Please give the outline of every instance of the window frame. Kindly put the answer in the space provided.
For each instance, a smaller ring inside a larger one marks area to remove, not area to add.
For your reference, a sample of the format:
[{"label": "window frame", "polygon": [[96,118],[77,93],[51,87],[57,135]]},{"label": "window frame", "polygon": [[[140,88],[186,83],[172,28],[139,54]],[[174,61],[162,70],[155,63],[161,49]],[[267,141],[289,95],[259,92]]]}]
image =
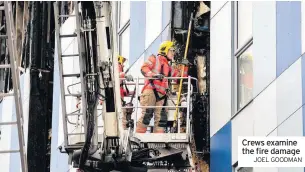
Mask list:
[{"label": "window frame", "polygon": [[[129,14],[129,18],[121,27],[121,0],[118,4],[117,2],[118,7],[117,8],[118,10],[117,15],[118,13],[117,18],[117,28],[118,42],[118,46],[119,54],[123,53],[122,52],[122,36],[124,32],[128,29],[129,26],[130,28],[130,16]],[[125,55],[122,55],[126,58],[129,59],[129,57]],[[130,37],[130,32],[129,34],[129,39]]]},{"label": "window frame", "polygon": [[[238,41],[238,37],[239,39],[238,35],[239,31],[238,33],[238,12],[239,10],[238,5],[239,1],[235,1],[231,2],[233,3],[233,9],[234,17],[233,15],[234,19],[233,21],[234,23],[234,51],[236,55],[239,52],[246,46],[251,42],[252,43],[251,41],[253,41],[253,33],[252,31],[252,35],[246,39],[246,41],[244,43],[240,44],[240,47],[238,47],[239,42]],[[253,24],[253,19],[252,21]],[[245,2],[247,2],[246,0]],[[252,17],[253,18],[253,14]]]},{"label": "window frame", "polygon": [[253,31],[251,36],[244,42],[239,45],[239,48],[238,45],[238,40],[239,36],[238,27],[238,2],[233,0],[232,5],[232,54],[233,58],[232,65],[233,65],[232,70],[232,76],[233,80],[232,89],[233,93],[234,93],[232,97],[232,116],[235,116],[253,101],[254,97],[252,93],[252,97],[245,103],[241,106],[239,106],[240,101],[239,96],[241,92],[240,93],[239,84],[239,68],[238,59],[243,53],[247,51],[249,47],[253,46]]},{"label": "window frame", "polygon": [[[129,14],[129,18],[126,22],[122,24],[122,27],[121,24],[121,5],[122,1],[118,1],[120,2],[116,4],[119,6],[117,7],[118,11],[117,15],[118,14],[117,18],[118,24],[117,22],[118,29],[117,27],[118,32],[123,31],[127,24],[129,27],[130,23],[130,14]],[[131,10],[129,8],[129,13],[130,13]],[[130,0],[129,3],[131,2]]]}]

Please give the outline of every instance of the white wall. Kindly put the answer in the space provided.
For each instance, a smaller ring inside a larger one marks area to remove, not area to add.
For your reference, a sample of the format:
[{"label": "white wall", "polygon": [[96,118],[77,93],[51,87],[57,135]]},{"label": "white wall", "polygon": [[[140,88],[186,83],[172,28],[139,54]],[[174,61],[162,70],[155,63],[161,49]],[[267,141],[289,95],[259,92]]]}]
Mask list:
[{"label": "white wall", "polygon": [[253,95],[255,96],[265,88],[269,84],[276,78],[276,2],[272,1],[264,2],[257,1],[253,3],[253,18],[252,16],[253,24],[253,58],[254,56],[253,63],[253,68],[254,82]]},{"label": "white wall", "polygon": [[272,134],[273,135],[277,135],[277,129],[278,123],[277,125],[276,100],[276,83],[274,82],[263,92],[257,97],[244,109],[232,120],[232,165],[237,161],[237,140],[238,136],[266,136]]},{"label": "white wall", "polygon": [[267,87],[265,91],[260,94],[253,102],[254,123],[254,135],[257,136],[266,136],[276,128],[277,124],[276,102],[277,97],[276,96],[276,90],[277,88],[275,83],[274,83]]},{"label": "white wall", "polygon": [[303,119],[302,108],[297,111],[283,123],[278,127],[278,136],[303,136]]},{"label": "white wall", "polygon": [[[7,122],[12,121],[12,114],[14,106],[14,98],[12,97],[5,97],[0,105],[1,107],[2,105],[2,117],[1,122]],[[5,126],[1,126],[1,137],[0,146],[1,150],[7,150],[11,149],[11,140],[12,128],[17,129],[16,126],[12,126],[6,125]],[[10,158],[11,154],[0,154],[0,156],[1,162],[0,160],[1,169],[8,172],[11,161],[10,163]],[[21,162],[17,160],[16,161],[15,163]]]},{"label": "white wall", "polygon": [[[278,136],[303,136],[303,111],[301,107],[302,105],[302,89],[301,66],[301,57],[281,75],[276,81],[277,88],[276,93],[276,109],[278,130]],[[294,168],[291,167],[287,168],[278,168],[278,172],[303,172],[305,168]]]},{"label": "white wall", "polygon": [[210,17],[212,18],[221,8],[225,3],[230,2],[228,1],[213,1],[211,4],[211,11],[210,15],[211,13]]},{"label": "white wall", "polygon": [[238,157],[237,156],[237,150],[238,146],[237,139],[238,141],[238,136],[254,136],[254,120],[253,103],[252,104],[248,104],[250,105],[242,111],[232,120],[232,165],[236,163]]},{"label": "white wall", "polygon": [[277,105],[277,110],[276,108],[278,119],[278,124],[282,123],[285,119],[286,119],[295,111],[302,106],[302,88],[301,67],[301,61],[302,59],[300,58],[293,64],[283,73],[277,78],[276,83],[277,91],[276,95],[277,97],[276,101]]},{"label": "white wall", "polygon": [[[210,133],[211,137],[222,127],[228,122],[231,117],[231,60],[231,3],[227,3],[224,7],[211,21],[211,49],[210,53],[211,57],[210,78],[210,92],[211,96],[210,101],[210,112],[211,116],[210,121]],[[221,27],[218,26],[221,25]]]},{"label": "white wall", "polygon": [[[27,144],[28,126],[29,104],[30,86],[29,84],[30,80],[29,69],[20,77],[20,84],[22,103],[23,108],[24,126],[24,135],[26,148],[24,149],[27,150]],[[0,126],[1,130],[0,150],[19,150],[18,136],[17,131],[17,125],[4,125]],[[21,167],[21,163],[19,153],[12,154],[0,154],[0,161],[1,171],[10,172],[17,172],[22,170],[17,168]],[[10,96],[11,97],[5,97],[0,105],[0,111],[1,115],[0,122],[9,122],[16,121],[15,104],[14,97]]]}]

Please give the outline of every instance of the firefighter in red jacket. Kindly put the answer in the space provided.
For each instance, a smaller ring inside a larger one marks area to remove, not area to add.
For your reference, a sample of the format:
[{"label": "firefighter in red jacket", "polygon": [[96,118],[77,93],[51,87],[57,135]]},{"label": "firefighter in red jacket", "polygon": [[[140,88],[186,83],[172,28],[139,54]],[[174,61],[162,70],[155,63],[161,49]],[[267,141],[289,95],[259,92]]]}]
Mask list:
[{"label": "firefighter in red jacket", "polygon": [[[126,60],[124,57],[119,55],[118,58],[119,77],[122,78],[126,78],[126,82],[127,81],[133,81],[133,79],[132,75],[126,75],[124,71],[124,64]],[[120,91],[122,102],[122,106],[125,106],[124,99],[124,97],[130,94],[133,94],[133,92],[129,91],[126,89],[124,89],[124,83],[125,81],[121,80],[120,83]],[[127,129],[127,124],[126,113],[126,109],[123,109],[123,116],[122,120],[123,128],[126,129]]]},{"label": "firefighter in red jacket", "polygon": [[[146,77],[153,78],[155,79],[146,79],[145,82],[140,99],[141,106],[165,106],[166,102],[166,94],[168,87],[168,79],[163,77],[177,77],[181,76],[180,71],[176,69],[169,65],[169,62],[173,60],[175,52],[174,43],[170,41],[166,41],[161,44],[157,56],[151,55],[146,62],[142,65],[141,70],[142,74]],[[136,131],[138,133],[145,133],[152,117],[154,116],[154,133],[163,133],[167,123],[167,115],[166,111],[162,108],[142,108],[142,113],[141,117],[138,121]],[[185,67],[183,76],[186,77],[188,69],[189,68]],[[184,60],[181,64],[188,64],[188,60]]]}]

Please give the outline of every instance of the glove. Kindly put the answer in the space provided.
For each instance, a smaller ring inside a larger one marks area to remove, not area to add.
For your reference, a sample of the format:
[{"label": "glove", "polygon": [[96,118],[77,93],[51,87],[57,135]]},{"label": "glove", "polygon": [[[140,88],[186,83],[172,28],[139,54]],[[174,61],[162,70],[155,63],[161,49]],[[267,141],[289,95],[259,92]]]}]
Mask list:
[{"label": "glove", "polygon": [[183,59],[181,62],[181,64],[185,65],[189,65],[189,61],[187,59]]},{"label": "glove", "polygon": [[155,78],[162,80],[164,77],[164,75],[160,74],[156,74],[152,77]]},{"label": "glove", "polygon": [[132,75],[127,75],[125,76],[126,80],[127,81],[133,81],[133,79]]}]

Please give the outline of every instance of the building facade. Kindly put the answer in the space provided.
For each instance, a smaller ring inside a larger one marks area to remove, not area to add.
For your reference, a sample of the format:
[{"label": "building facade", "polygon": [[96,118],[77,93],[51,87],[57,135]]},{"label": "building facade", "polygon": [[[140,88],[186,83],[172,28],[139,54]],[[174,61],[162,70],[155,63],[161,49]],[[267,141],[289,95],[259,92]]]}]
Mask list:
[{"label": "building facade", "polygon": [[305,2],[250,2],[244,1],[240,2],[220,1],[211,3],[211,32],[210,84],[211,94],[210,113],[211,119],[210,123],[211,129],[211,157],[210,172],[219,172],[244,171],[251,172],[303,172],[304,168],[238,168],[237,145],[238,136],[305,136],[305,111],[304,107],[305,97],[305,54]]},{"label": "building facade", "polygon": [[[211,96],[210,111],[211,157],[210,172],[248,171],[263,172],[303,172],[305,168],[238,168],[237,141],[238,136],[304,136],[305,132],[304,118],[305,88],[305,2],[239,2],[220,1],[211,3],[211,26],[210,85]],[[159,44],[163,41],[170,39],[171,2],[154,1],[140,2],[119,2],[118,15],[119,54],[128,58],[126,68],[132,65],[130,72],[135,77],[142,77],[140,66],[149,55],[157,52]],[[55,60],[54,81],[51,158],[51,172],[69,171],[68,156],[59,152],[58,148],[63,142],[60,100],[58,64]],[[1,126],[0,147],[4,149],[17,149],[17,129],[12,126]],[[0,121],[11,121],[14,117],[14,107],[12,98],[4,98],[0,104]],[[19,171],[20,167],[16,161],[19,155],[0,154],[0,165],[2,171]],[[26,72],[21,78],[23,107],[24,107],[25,125],[27,124],[29,96],[29,76]],[[65,46],[70,53],[75,53],[74,44],[69,41]],[[75,28],[68,23],[64,23],[71,31]],[[71,102],[71,106],[75,107],[75,102]],[[74,71],[73,64],[70,71]]]}]

